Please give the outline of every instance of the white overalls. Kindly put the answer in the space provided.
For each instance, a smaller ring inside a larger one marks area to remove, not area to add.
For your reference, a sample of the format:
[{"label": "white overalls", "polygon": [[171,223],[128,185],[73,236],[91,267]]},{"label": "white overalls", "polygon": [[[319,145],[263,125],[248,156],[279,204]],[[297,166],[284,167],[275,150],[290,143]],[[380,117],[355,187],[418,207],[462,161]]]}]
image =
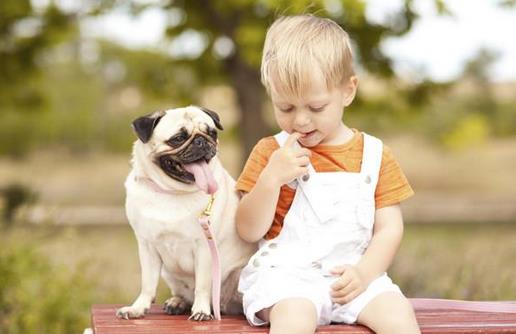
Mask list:
[{"label": "white overalls", "polygon": [[[318,326],[335,322],[354,323],[362,309],[375,297],[385,291],[400,291],[385,273],[371,283],[365,291],[349,303],[343,305],[331,302],[330,285],[339,277],[333,276],[328,272],[335,266],[345,264],[356,265],[368,246],[372,236],[375,210],[375,193],[382,157],[382,141],[364,133],[364,144],[362,164],[360,173],[342,172],[332,172],[316,173],[310,164],[310,176],[308,180],[297,179],[297,188],[293,202],[285,218],[280,234],[274,239],[261,241],[258,252],[253,255],[241,274],[239,285],[239,290],[243,295],[244,312],[249,322],[254,325],[264,325],[264,321],[256,316],[257,312],[287,298],[302,297],[307,298],[315,304],[318,316]],[[285,131],[274,136],[281,147],[289,136]]]}]

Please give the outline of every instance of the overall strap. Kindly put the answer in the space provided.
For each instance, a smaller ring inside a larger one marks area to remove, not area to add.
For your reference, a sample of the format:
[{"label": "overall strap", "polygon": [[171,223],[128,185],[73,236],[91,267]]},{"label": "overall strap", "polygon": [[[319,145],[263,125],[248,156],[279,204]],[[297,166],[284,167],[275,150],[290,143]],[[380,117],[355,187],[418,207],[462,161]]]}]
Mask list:
[{"label": "overall strap", "polygon": [[366,183],[371,184],[375,189],[378,180],[381,164],[383,152],[383,144],[381,140],[373,136],[363,133],[364,140],[363,155],[361,169],[360,174],[362,174]]},{"label": "overall strap", "polygon": [[286,131],[282,131],[273,136],[275,137],[274,138],[277,142],[280,147],[283,147],[285,143],[289,136],[289,135]]},{"label": "overall strap", "polygon": [[[321,222],[328,221],[333,216],[331,194],[327,193],[323,188],[323,186],[312,177],[316,172],[311,163],[307,166],[310,177],[307,179],[300,176],[288,184],[289,187],[298,191],[298,186],[303,192],[314,212]],[[280,147],[283,147],[289,135],[287,132],[283,131],[274,136]],[[295,145],[301,146],[296,141]]]}]

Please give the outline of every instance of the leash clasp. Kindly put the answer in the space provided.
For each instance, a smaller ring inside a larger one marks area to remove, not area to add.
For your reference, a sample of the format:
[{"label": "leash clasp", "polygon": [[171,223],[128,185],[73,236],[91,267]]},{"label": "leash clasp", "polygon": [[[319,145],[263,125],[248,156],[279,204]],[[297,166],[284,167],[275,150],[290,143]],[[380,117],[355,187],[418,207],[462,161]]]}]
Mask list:
[{"label": "leash clasp", "polygon": [[207,216],[207,217],[211,216],[212,212],[211,210],[213,205],[214,199],[214,195],[210,195],[210,197],[207,206],[204,211],[203,211],[201,215],[203,216]]}]

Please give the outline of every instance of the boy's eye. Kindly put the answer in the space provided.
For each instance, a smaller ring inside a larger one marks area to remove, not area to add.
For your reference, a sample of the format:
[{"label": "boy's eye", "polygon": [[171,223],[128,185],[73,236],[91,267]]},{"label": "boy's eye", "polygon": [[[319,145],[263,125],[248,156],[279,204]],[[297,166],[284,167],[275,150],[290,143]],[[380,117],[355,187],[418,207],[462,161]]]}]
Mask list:
[{"label": "boy's eye", "polygon": [[278,108],[283,112],[289,112],[293,110],[295,108],[291,106],[292,107],[284,108]]},{"label": "boy's eye", "polygon": [[320,112],[324,110],[326,106],[327,105],[322,105],[324,106],[316,107],[309,106],[311,107],[309,107],[310,111],[315,112]]}]

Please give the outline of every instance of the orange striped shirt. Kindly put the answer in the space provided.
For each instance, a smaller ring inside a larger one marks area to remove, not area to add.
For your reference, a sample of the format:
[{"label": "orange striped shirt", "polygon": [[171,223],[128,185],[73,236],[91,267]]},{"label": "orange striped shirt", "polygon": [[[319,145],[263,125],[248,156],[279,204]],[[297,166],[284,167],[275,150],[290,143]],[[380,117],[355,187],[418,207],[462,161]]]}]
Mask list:
[{"label": "orange striped shirt", "polygon": [[[363,133],[353,128],[354,134],[352,139],[343,145],[320,145],[310,148],[312,155],[310,160],[316,172],[332,172],[336,171],[359,172],[361,167],[363,150]],[[383,144],[382,162],[375,194],[376,209],[396,204],[412,196],[414,193],[407,179],[393,155],[391,150]],[[279,146],[273,136],[261,139],[255,146],[248,159],[236,185],[237,190],[248,192],[253,188],[261,172],[268,162],[270,156]],[[295,191],[284,184],[281,189],[273,222],[265,237],[267,239],[271,239],[277,236],[281,230],[284,218],[292,203]]]}]

